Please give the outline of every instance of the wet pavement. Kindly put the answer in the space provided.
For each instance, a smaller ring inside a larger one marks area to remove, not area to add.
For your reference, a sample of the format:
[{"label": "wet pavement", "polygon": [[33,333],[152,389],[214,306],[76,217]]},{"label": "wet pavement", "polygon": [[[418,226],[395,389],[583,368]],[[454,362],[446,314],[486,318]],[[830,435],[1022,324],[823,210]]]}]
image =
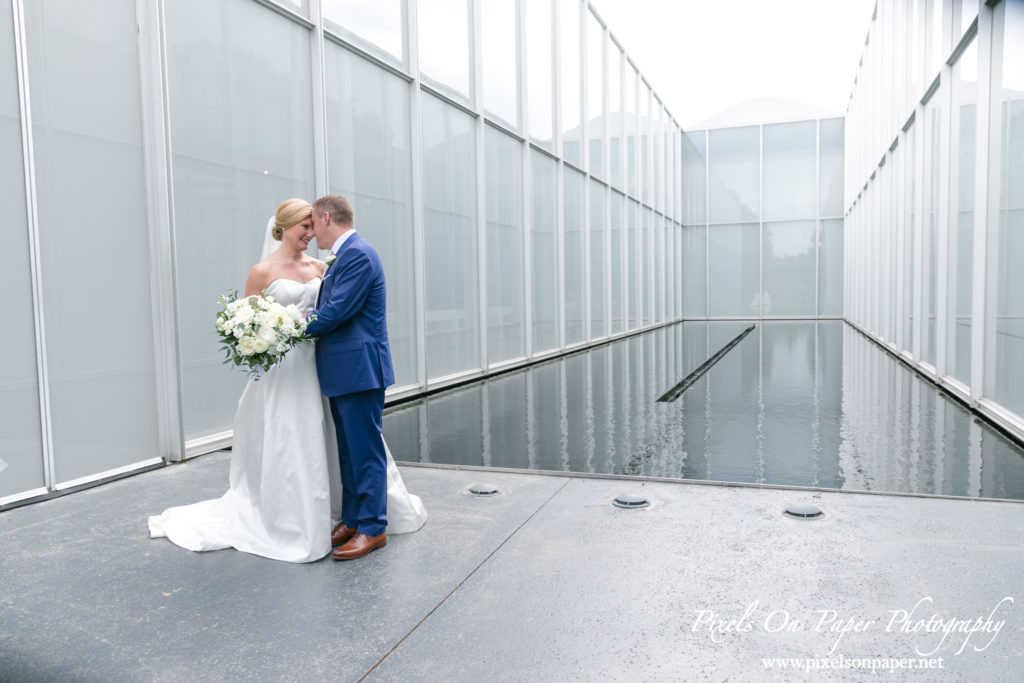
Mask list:
[{"label": "wet pavement", "polygon": [[[387,547],[355,562],[290,565],[227,550],[196,554],[147,536],[146,515],[224,492],[229,454],[217,453],[74,494],[0,513],[0,680],[132,681],[137,680],[807,680],[806,672],[776,667],[811,667],[819,680],[871,680],[895,667],[896,680],[1019,680],[1024,672],[1024,600],[1019,568],[1024,564],[1024,503],[760,487],[426,466],[403,466],[407,487],[422,497],[431,517],[421,532],[390,538]],[[825,511],[821,520],[794,520],[782,515],[787,505],[803,502]],[[652,503],[645,509],[618,509],[611,501],[624,491],[642,494]],[[485,499],[468,496],[465,487],[481,481],[499,486],[502,494]]]}]

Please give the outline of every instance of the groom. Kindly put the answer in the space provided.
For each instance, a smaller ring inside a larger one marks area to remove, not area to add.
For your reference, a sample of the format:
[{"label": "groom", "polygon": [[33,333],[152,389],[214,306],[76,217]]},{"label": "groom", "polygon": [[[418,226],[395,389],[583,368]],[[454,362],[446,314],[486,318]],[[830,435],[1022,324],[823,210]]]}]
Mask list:
[{"label": "groom", "polygon": [[336,430],[342,483],[342,521],[332,532],[333,559],[339,560],[356,559],[386,545],[386,454],[381,432],[385,388],[394,383],[386,323],[385,278],[380,260],[374,249],[355,232],[351,205],[343,196],[327,195],[313,203],[313,232],[321,249],[328,246],[335,259],[325,271],[316,307],[309,315],[317,317],[307,327],[307,334],[318,337],[315,354],[317,371],[322,392],[328,397]]}]

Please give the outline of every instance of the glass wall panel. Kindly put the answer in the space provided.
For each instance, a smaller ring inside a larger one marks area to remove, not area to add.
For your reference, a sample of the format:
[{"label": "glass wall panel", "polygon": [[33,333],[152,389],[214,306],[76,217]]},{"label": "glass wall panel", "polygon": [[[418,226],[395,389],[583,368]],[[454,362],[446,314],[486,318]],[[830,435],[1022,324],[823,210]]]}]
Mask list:
[{"label": "glass wall panel", "polygon": [[844,118],[835,118],[820,120],[819,200],[819,216],[839,216],[844,214],[843,198],[844,176]]},{"label": "glass wall panel", "polygon": [[682,137],[682,185],[683,201],[682,214],[684,224],[689,225],[703,224],[706,220],[706,175],[705,132],[701,131],[684,133]]},{"label": "glass wall panel", "polygon": [[404,80],[328,41],[325,45],[325,79],[327,110],[327,144],[330,193],[345,196],[352,202],[356,228],[376,249],[384,265],[388,294],[388,333],[397,386],[417,383],[417,353],[413,243],[409,236],[412,224],[411,185],[410,114],[409,89]]},{"label": "glass wall panel", "polygon": [[[483,80],[483,103],[487,111],[515,127],[519,126],[518,105],[519,80],[517,63],[518,45],[517,31],[518,15],[516,0],[489,0],[480,4],[481,12],[481,37]],[[425,6],[429,11],[433,11],[432,6]]]},{"label": "glass wall panel", "polygon": [[1019,39],[1024,33],[1024,4],[1010,1],[1005,8],[1005,36],[1002,55],[992,56],[1002,61],[1002,88],[994,87],[999,115],[999,126],[991,137],[998,139],[1000,164],[998,181],[999,195],[998,231],[996,236],[997,242],[995,263],[989,265],[995,269],[995,340],[994,379],[986,394],[1020,416],[1024,416],[1024,296],[1024,270],[1019,262],[1024,250],[1024,95],[1024,42]]},{"label": "glass wall panel", "polygon": [[554,41],[552,22],[552,0],[524,0],[526,20],[526,63],[529,113],[528,118],[529,132],[532,140],[553,151],[554,145],[553,55]]},{"label": "glass wall panel", "polygon": [[818,242],[818,315],[843,315],[844,265],[844,219],[838,219],[825,219],[820,222]]},{"label": "glass wall panel", "polygon": [[947,366],[953,377],[968,385],[970,380],[971,328],[973,280],[974,202],[975,184],[977,69],[977,41],[973,41],[954,66],[953,73],[954,103],[952,133],[952,158],[956,160],[957,173],[952,190],[954,201],[951,211],[950,264],[948,276],[953,307],[951,325],[947,332]]},{"label": "glass wall panel", "polygon": [[922,359],[935,366],[936,358],[937,275],[937,247],[940,213],[939,203],[945,198],[940,197],[939,191],[941,164],[941,120],[942,112],[937,103],[941,98],[941,91],[933,97],[925,111],[927,143],[925,147],[925,208],[923,232],[923,294]]},{"label": "glass wall panel", "polygon": [[611,41],[608,45],[608,114],[606,119],[608,123],[608,140],[609,174],[612,185],[617,188],[623,188],[622,149],[623,126],[622,107],[622,73],[623,55],[621,50]]},{"label": "glass wall panel", "polygon": [[655,215],[652,209],[645,207],[642,212],[641,235],[641,290],[642,294],[641,303],[641,320],[644,325],[652,323],[653,304],[654,268],[653,258]]},{"label": "glass wall panel", "polygon": [[485,193],[487,270],[486,271],[488,339],[488,362],[493,363],[525,356],[523,313],[523,229],[522,146],[520,142],[486,125],[485,130]]},{"label": "glass wall panel", "polygon": [[[45,306],[47,359],[55,484],[144,461],[159,453],[157,438],[154,348],[152,336],[148,230],[135,13],[114,0],[81,3],[74,0],[25,3],[26,39],[32,107],[43,302]],[[83,305],[82,295],[93,296],[122,314],[99,314],[96,304]],[[206,318],[206,335],[212,340],[211,315]],[[23,340],[20,353],[28,355],[30,345]],[[32,395],[31,383],[22,390]],[[207,292],[215,302],[217,292]]]},{"label": "glass wall panel", "polygon": [[436,378],[479,367],[480,346],[475,189],[475,173],[476,161],[474,119],[424,92],[422,99],[423,189],[425,267],[425,290],[426,360],[428,378]]},{"label": "glass wall panel", "polygon": [[589,230],[590,252],[590,288],[591,300],[590,304],[591,320],[590,338],[595,338],[607,335],[605,303],[606,301],[605,248],[605,195],[607,191],[603,184],[592,180],[590,184],[590,217]]},{"label": "glass wall panel", "polygon": [[626,249],[628,274],[629,301],[629,326],[631,330],[640,326],[642,313],[642,280],[644,276],[640,256],[641,222],[640,217],[641,211],[640,204],[634,200],[630,200],[627,207],[627,245]]},{"label": "glass wall panel", "polygon": [[472,95],[470,14],[468,0],[430,0],[430,11],[419,11],[417,18],[419,29],[419,65],[421,73],[437,83],[446,87],[456,94],[460,94],[468,98]]},{"label": "glass wall panel", "polygon": [[12,1],[0,2],[0,146],[6,151],[0,158],[0,204],[5,207],[5,218],[9,228],[5,230],[5,247],[0,252],[0,272],[4,272],[5,294],[5,331],[0,342],[0,499],[45,485],[41,433],[28,227],[22,154],[21,121],[15,53]]},{"label": "glass wall panel", "polygon": [[609,223],[611,243],[610,251],[611,271],[610,291],[611,307],[611,324],[610,333],[618,333],[625,330],[625,291],[624,270],[625,256],[623,251],[625,235],[624,219],[625,201],[625,196],[615,190],[611,192]]},{"label": "glass wall panel", "polygon": [[404,33],[404,0],[322,0],[322,14],[328,29],[336,32],[363,45],[371,46],[371,51],[382,52],[402,64],[406,64]]},{"label": "glass wall panel", "polygon": [[763,144],[764,220],[813,219],[817,214],[817,164],[816,153],[817,122],[812,120],[799,122],[765,125],[763,129]]},{"label": "glass wall panel", "polygon": [[917,190],[916,163],[917,125],[912,125],[906,132],[906,155],[904,159],[904,180],[906,184],[904,220],[902,226],[904,255],[903,274],[904,278],[903,285],[904,298],[903,303],[903,349],[908,350],[914,349],[914,274],[917,266],[915,253],[916,243],[916,194]]},{"label": "glass wall panel", "polygon": [[591,12],[587,12],[587,116],[589,147],[589,167],[591,174],[604,178],[604,131],[605,125],[604,94],[604,29]]},{"label": "glass wall panel", "polygon": [[585,340],[585,291],[586,286],[584,264],[584,210],[585,176],[567,167],[563,167],[564,177],[564,241],[565,255],[564,266],[565,288],[566,344],[572,344]]},{"label": "glass wall panel", "polygon": [[707,285],[706,250],[707,228],[702,225],[692,227],[684,226],[683,231],[682,258],[681,264],[683,280],[682,289],[683,296],[682,315],[688,317],[701,317],[707,315]]},{"label": "glass wall panel", "polygon": [[558,318],[558,261],[557,230],[558,217],[557,186],[558,162],[538,151],[531,151],[532,168],[531,207],[531,239],[532,267],[531,278],[533,330],[533,349],[535,353],[552,349],[558,346],[557,322]]},{"label": "glass wall panel", "polygon": [[709,221],[714,223],[756,220],[760,217],[759,169],[759,127],[747,127],[715,130],[709,131],[709,196],[710,202]]},{"label": "glass wall panel", "polygon": [[561,81],[560,85],[561,99],[562,152],[564,160],[578,166],[582,166],[581,72],[581,41],[580,16],[581,4],[578,0],[561,0],[560,11]]},{"label": "glass wall panel", "polygon": [[640,181],[638,192],[641,202],[648,204],[651,202],[651,167],[652,163],[651,132],[652,125],[651,120],[651,91],[649,86],[641,80],[639,86],[638,136],[639,146]]},{"label": "glass wall panel", "polygon": [[625,66],[624,99],[625,113],[624,117],[625,155],[625,169],[627,181],[627,190],[631,196],[637,196],[638,192],[637,163],[637,86],[638,78],[636,70],[627,62]]},{"label": "glass wall panel", "polygon": [[309,31],[251,0],[228,0],[213,9],[203,0],[183,0],[165,5],[173,175],[176,261],[179,269],[187,269],[188,277],[177,277],[184,430],[187,439],[230,430],[237,401],[247,378],[243,373],[226,371],[210,323],[218,309],[217,294],[233,289],[242,290],[250,267],[258,261],[268,220],[282,199],[313,196],[312,94]]},{"label": "glass wall panel", "polygon": [[760,312],[759,224],[716,225],[708,230],[709,271],[708,276],[709,314],[717,316],[758,316]]},{"label": "glass wall panel", "polygon": [[764,223],[763,257],[764,277],[762,301],[762,315],[814,315],[816,311],[816,259],[817,225],[815,220],[802,221],[768,222]]}]

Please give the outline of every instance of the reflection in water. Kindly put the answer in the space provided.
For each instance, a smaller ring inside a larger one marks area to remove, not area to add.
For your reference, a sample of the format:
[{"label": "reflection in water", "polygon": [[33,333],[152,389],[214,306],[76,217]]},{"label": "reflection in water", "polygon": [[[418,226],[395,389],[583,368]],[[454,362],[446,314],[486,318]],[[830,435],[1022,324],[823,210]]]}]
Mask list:
[{"label": "reflection in water", "polygon": [[1024,499],[1024,450],[1003,438],[841,321],[763,322],[675,401],[661,404],[655,400],[748,326],[746,322],[704,322],[691,320],[390,409],[383,428],[397,460],[408,461],[868,490]]}]

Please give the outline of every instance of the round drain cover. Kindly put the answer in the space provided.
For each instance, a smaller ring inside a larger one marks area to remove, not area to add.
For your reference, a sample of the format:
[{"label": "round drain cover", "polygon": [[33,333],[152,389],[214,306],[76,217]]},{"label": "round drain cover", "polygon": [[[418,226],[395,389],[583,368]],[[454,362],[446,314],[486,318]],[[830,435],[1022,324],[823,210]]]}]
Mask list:
[{"label": "round drain cover", "polygon": [[621,494],[614,499],[613,505],[622,508],[630,509],[643,508],[650,505],[649,501],[642,495],[633,493],[624,493],[626,494]]},{"label": "round drain cover", "polygon": [[473,485],[468,489],[469,493],[475,496],[484,497],[497,495],[501,492],[499,488],[492,484],[483,483]]},{"label": "round drain cover", "polygon": [[824,516],[824,513],[817,507],[811,504],[805,503],[796,503],[788,506],[784,512],[787,516],[799,519],[816,519]]}]

